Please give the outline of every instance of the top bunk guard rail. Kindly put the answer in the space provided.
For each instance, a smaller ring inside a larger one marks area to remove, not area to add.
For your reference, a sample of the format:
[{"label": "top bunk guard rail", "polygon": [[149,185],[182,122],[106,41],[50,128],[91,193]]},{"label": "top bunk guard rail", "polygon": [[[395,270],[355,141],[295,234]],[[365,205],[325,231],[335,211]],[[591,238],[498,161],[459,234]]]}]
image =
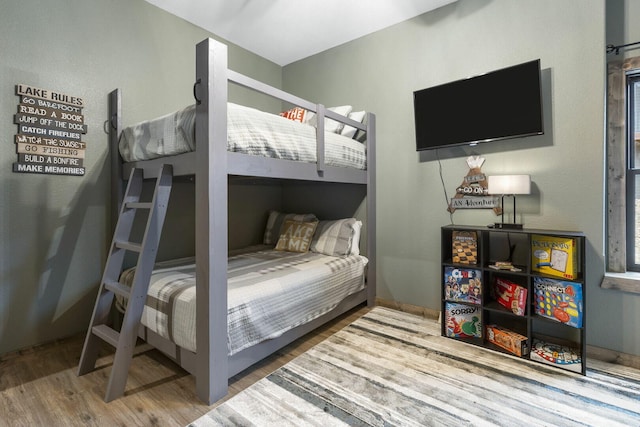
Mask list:
[{"label": "top bunk guard rail", "polygon": [[319,177],[323,175],[325,168],[324,159],[325,145],[324,118],[329,118],[363,131],[367,132],[367,127],[362,123],[356,121],[327,109],[323,104],[316,104],[254,79],[232,70],[227,70],[228,81],[239,86],[252,90],[313,112],[317,115],[316,138],[317,169]]},{"label": "top bunk guard rail", "polygon": [[278,99],[285,102],[304,108],[318,114],[320,109],[324,110],[324,116],[364,131],[368,130],[365,124],[348,118],[333,111],[327,109],[321,104],[316,104],[299,97],[286,92],[280,89],[276,88],[232,70],[227,70],[228,80],[230,82],[243,87]]}]

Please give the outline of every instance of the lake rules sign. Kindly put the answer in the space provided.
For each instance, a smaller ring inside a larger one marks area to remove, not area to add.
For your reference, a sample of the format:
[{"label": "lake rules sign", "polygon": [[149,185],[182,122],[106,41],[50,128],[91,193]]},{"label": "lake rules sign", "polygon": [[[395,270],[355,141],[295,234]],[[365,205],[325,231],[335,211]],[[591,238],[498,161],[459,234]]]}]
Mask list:
[{"label": "lake rules sign", "polygon": [[86,143],[81,141],[83,135],[87,133],[87,129],[82,112],[84,105],[83,99],[61,93],[19,84],[16,87],[16,95],[20,97],[20,102],[17,107],[17,112],[14,116],[14,123],[19,127],[14,141],[16,148],[17,162],[13,164],[13,172],[46,174],[83,176],[85,172],[84,163]]}]

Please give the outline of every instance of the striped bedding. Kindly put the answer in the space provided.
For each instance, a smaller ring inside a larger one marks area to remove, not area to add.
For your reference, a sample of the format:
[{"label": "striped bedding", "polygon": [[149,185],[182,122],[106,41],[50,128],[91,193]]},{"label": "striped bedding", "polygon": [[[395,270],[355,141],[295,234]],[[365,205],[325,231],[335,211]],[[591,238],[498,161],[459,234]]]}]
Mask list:
[{"label": "striped bedding", "polygon": [[[290,120],[280,116],[260,111],[253,108],[228,103],[228,151],[238,152],[247,154],[312,163],[316,163],[316,131],[315,127]],[[195,106],[192,105],[174,113],[128,127],[123,130],[119,143],[119,150],[125,162],[144,160],[174,155],[195,150]],[[365,145],[353,139],[334,133],[325,133],[325,165],[366,169],[366,150]]]},{"label": "striped bedding", "polygon": [[[333,257],[311,252],[305,253],[296,253],[272,250],[272,246],[262,246],[230,255],[228,262],[228,350],[231,355],[267,339],[275,338],[295,327],[310,321],[331,310],[347,296],[364,288],[364,270],[368,260],[361,256]],[[142,324],[179,346],[191,351],[196,351],[195,265],[193,257],[157,263],[151,279],[148,295],[142,318]],[[122,273],[121,282],[127,284],[133,282],[134,268]]]}]

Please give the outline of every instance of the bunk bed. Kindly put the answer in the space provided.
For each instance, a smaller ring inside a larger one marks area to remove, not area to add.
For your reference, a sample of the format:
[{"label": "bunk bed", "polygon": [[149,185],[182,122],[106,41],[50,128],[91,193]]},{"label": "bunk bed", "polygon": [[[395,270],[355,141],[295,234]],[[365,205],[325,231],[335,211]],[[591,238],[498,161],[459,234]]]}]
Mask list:
[{"label": "bunk bed", "polygon": [[[374,305],[376,288],[375,279],[375,116],[369,112],[363,122],[348,119],[318,104],[307,101],[228,69],[227,46],[210,38],[196,45],[196,81],[194,85],[195,111],[195,150],[166,157],[123,162],[118,146],[123,131],[121,108],[122,98],[119,88],[109,95],[111,165],[112,169],[112,207],[116,218],[122,196],[123,183],[133,169],[143,169],[145,178],[155,178],[163,164],[172,164],[174,176],[195,175],[195,218],[196,236],[195,259],[196,314],[195,352],[161,336],[148,328],[141,328],[140,336],[150,344],[165,353],[196,377],[196,386],[198,397],[209,405],[226,395],[229,378],[282,347],[359,304]],[[353,184],[366,188],[366,222],[361,232],[367,236],[363,251],[368,263],[362,278],[363,287],[340,301],[335,308],[308,322],[297,326],[274,338],[253,344],[229,356],[228,341],[228,229],[227,185],[229,176],[243,176],[273,179]],[[317,115],[315,130],[315,161],[296,161],[228,151],[228,119],[230,106],[227,93],[229,84],[238,85],[278,99],[287,104],[298,106]],[[331,166],[325,159],[326,146],[325,119],[337,120],[366,134],[366,167]]]}]

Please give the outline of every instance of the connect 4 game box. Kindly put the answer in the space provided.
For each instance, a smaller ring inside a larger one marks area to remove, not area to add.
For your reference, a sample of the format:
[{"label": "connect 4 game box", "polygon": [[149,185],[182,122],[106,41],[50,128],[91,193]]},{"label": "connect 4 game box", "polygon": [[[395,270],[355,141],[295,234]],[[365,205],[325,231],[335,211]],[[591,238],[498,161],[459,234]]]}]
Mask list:
[{"label": "connect 4 game box", "polygon": [[579,283],[557,280],[548,278],[534,277],[534,307],[535,313],[541,316],[578,328],[582,327],[583,311],[583,302],[582,285]]}]

